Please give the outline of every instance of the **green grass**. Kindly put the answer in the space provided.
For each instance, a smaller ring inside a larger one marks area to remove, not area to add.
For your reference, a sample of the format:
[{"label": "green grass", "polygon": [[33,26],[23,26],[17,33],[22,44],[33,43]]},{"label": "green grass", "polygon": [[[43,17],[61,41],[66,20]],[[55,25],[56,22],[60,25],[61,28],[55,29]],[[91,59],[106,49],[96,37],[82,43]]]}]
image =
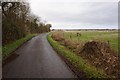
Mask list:
[{"label": "green grass", "polygon": [[78,56],[72,52],[68,50],[68,49],[61,45],[57,42],[51,38],[51,34],[50,33],[47,37],[47,38],[51,45],[60,55],[64,56],[64,58],[65,58],[77,68],[77,70],[83,70],[85,73],[87,77],[88,75],[88,78],[105,78],[106,76],[105,72],[96,68],[95,67],[91,65],[86,61],[82,58]]},{"label": "green grass", "polygon": [[118,44],[118,32],[116,31],[108,31],[110,32],[104,31],[78,31],[83,35],[79,37],[75,36],[77,35],[77,32],[73,31],[75,32],[64,32],[64,37],[68,39],[70,39],[70,34],[72,37],[71,39],[74,40],[84,42],[86,42],[90,40],[94,40],[105,41],[105,42],[109,41],[110,43],[111,48],[118,52],[118,46],[120,46],[120,44]]},{"label": "green grass", "polygon": [[29,34],[31,35],[27,35],[27,36],[16,41],[12,43],[6,45],[2,47],[2,59],[4,60],[11,55],[11,53],[21,45],[27,41],[28,40],[37,35],[38,34]]}]

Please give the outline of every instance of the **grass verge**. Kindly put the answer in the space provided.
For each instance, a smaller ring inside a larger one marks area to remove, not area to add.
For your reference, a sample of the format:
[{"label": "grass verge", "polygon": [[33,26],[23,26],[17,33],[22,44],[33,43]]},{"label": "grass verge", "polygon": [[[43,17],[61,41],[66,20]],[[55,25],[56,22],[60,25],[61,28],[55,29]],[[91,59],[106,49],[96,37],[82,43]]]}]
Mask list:
[{"label": "grass verge", "polygon": [[50,33],[47,37],[48,40],[51,45],[60,55],[64,56],[64,58],[68,60],[78,71],[81,70],[83,70],[85,74],[87,77],[88,78],[106,78],[107,77],[104,71],[98,69],[91,65],[86,61],[82,58],[78,56],[72,52],[71,53],[68,49],[61,45],[59,43],[52,39],[51,35]]},{"label": "grass verge", "polygon": [[12,43],[6,45],[2,47],[2,59],[3,61],[9,57],[12,53],[14,51],[20,46],[24,43],[29,40],[33,37],[37,35],[38,34],[29,34],[31,35],[27,35],[27,36],[16,41]]}]

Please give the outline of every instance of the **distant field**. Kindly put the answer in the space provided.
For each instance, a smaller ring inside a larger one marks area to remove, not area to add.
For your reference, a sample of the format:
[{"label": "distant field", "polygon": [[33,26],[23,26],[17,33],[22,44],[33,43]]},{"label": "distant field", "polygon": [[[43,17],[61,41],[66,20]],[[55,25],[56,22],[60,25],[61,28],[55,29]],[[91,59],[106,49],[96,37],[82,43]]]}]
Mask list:
[{"label": "distant field", "polygon": [[[76,41],[82,41],[83,43],[91,40],[95,40],[108,42],[109,40],[109,43],[112,49],[115,49],[113,50],[118,51],[118,32],[116,31],[66,31],[62,33],[65,38],[70,39]],[[81,36],[77,37],[77,33],[81,33]]]}]

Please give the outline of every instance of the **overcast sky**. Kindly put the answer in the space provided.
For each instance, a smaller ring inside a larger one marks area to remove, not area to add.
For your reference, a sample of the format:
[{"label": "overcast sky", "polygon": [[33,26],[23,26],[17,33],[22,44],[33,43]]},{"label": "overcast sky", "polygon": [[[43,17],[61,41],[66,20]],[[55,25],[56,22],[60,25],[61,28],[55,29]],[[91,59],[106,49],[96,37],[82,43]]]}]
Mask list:
[{"label": "overcast sky", "polygon": [[48,21],[46,22],[52,24],[52,28],[57,29],[89,29],[95,28],[96,29],[107,28],[111,29],[118,28],[118,3],[116,2],[106,2],[108,1],[104,2],[97,2],[93,1],[91,2],[85,1],[87,2],[82,2],[79,0],[30,0],[30,5],[32,12],[42,18],[42,20]]}]

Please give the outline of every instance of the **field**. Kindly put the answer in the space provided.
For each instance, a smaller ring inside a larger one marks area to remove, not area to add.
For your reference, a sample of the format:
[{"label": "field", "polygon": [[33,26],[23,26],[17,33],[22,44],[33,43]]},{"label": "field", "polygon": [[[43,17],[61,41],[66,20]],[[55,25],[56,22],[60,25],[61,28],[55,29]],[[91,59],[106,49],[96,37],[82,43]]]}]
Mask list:
[{"label": "field", "polygon": [[[65,31],[67,32],[62,32],[62,33],[64,36],[64,38],[70,39],[74,41],[80,41],[84,43],[88,41],[95,40],[99,41],[103,41],[108,42],[108,40],[111,47],[112,48],[116,51],[118,52],[118,32],[116,31],[76,31],[78,32],[74,31]],[[77,38],[77,33],[81,33],[81,36],[78,36]]]},{"label": "field", "polygon": [[[118,64],[119,60],[118,59],[119,53],[118,55],[119,49],[118,51],[118,46],[120,46],[118,43],[118,31],[94,31],[88,30],[90,31],[56,31],[52,33],[51,37],[60,44],[57,45],[61,45],[65,47],[67,49],[63,49],[63,54],[68,55],[71,57],[72,57],[71,54],[75,54],[77,59],[77,55],[78,56],[82,59],[80,61],[78,60],[79,63],[82,60],[82,62],[86,61],[86,63],[84,64],[89,64],[88,68],[86,65],[85,66],[87,69],[87,73],[85,74],[89,74],[89,71],[94,68],[92,67],[88,69],[90,65],[95,67],[94,69],[96,68],[101,70],[101,71],[105,72],[108,77],[117,77],[120,72],[118,70],[119,65]],[[66,54],[67,52],[68,49],[72,53],[70,54]],[[58,47],[58,52],[62,53],[61,52],[59,46]],[[75,63],[75,64],[72,65],[78,65],[79,67],[79,68],[83,65],[79,65]],[[97,71],[93,71],[95,72],[90,74],[97,74]],[[83,67],[82,71],[83,69],[86,73],[86,68],[85,71]],[[73,64],[75,62],[77,62],[73,60]],[[67,61],[71,61],[71,58],[70,60]],[[79,71],[78,73],[80,73]]]}]

